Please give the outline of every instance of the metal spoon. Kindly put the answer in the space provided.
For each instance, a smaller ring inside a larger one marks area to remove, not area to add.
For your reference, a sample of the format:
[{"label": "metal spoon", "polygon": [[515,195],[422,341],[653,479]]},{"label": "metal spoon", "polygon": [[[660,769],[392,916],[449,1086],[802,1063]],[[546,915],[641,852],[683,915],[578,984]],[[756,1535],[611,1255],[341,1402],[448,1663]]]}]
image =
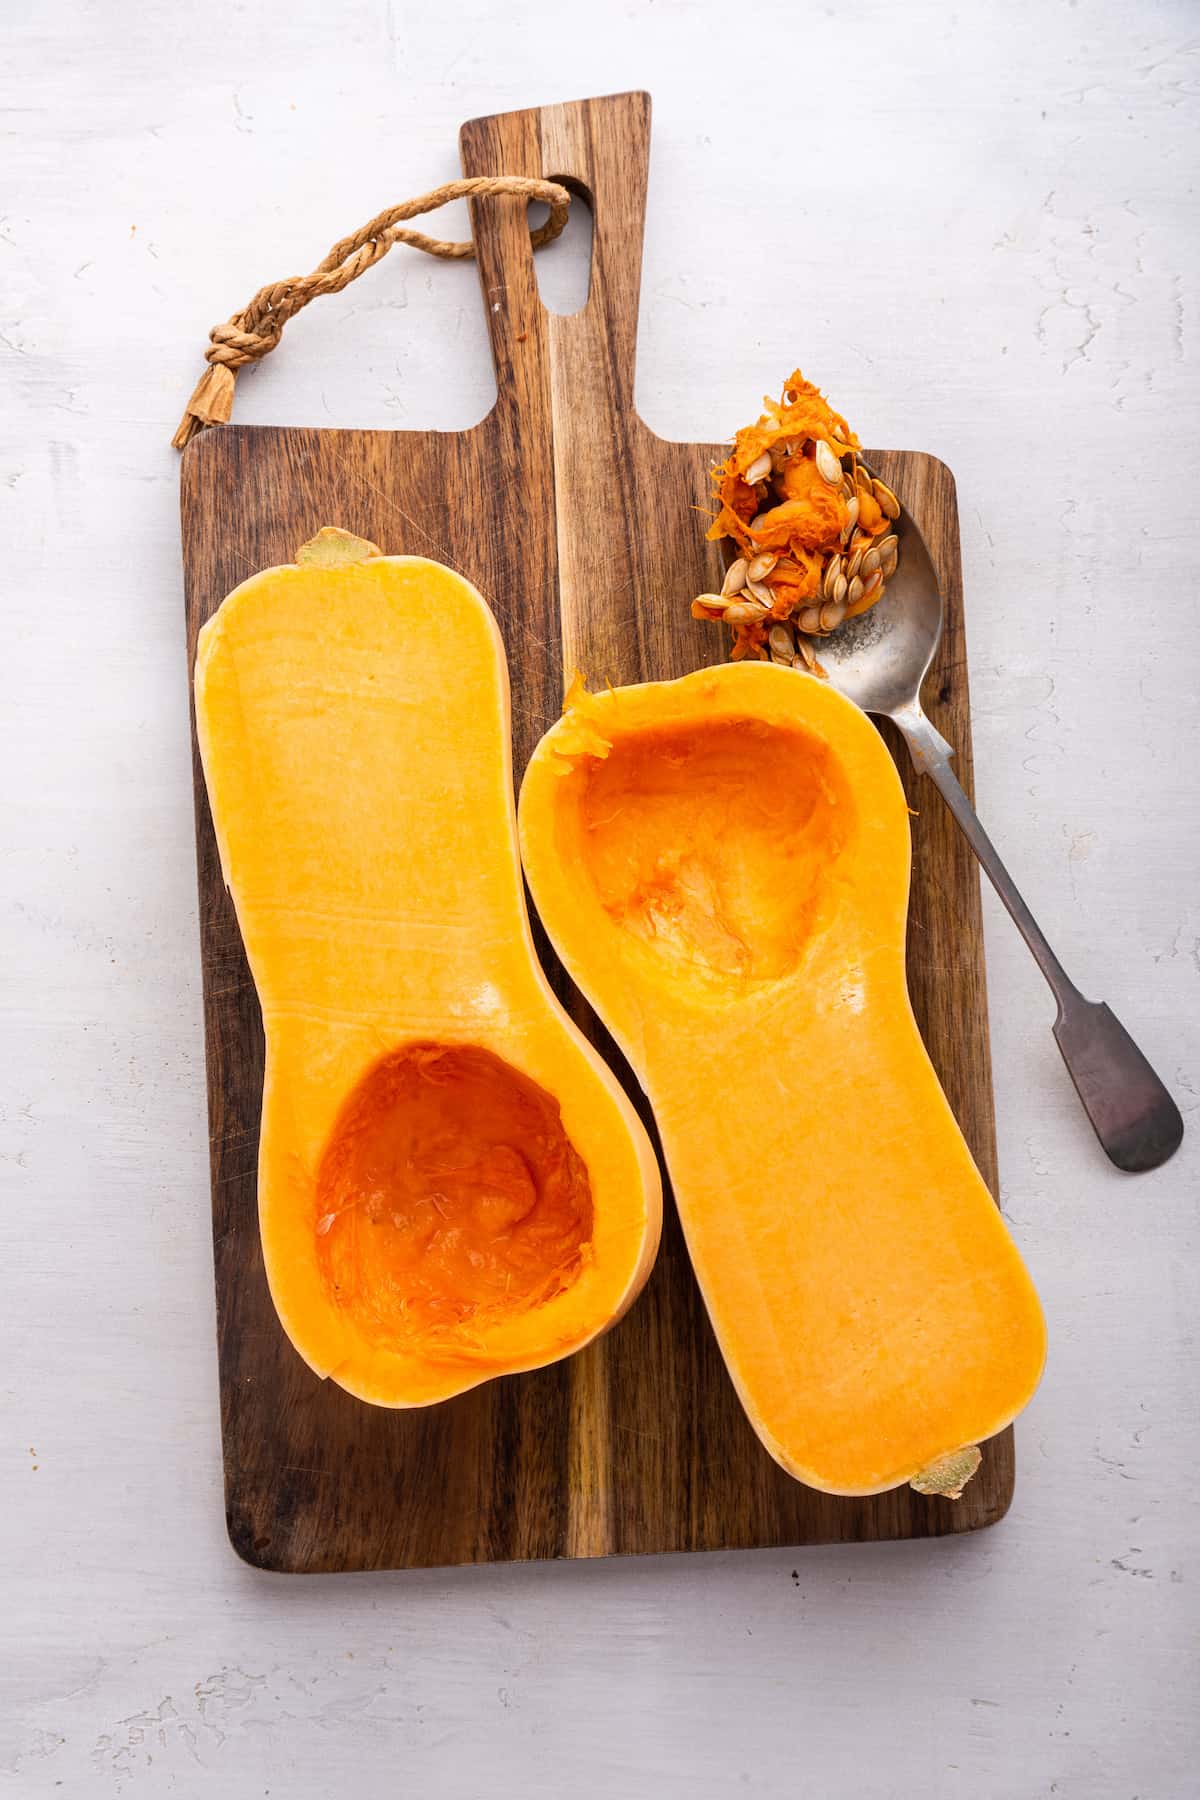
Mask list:
[{"label": "metal spoon", "polygon": [[911,517],[904,510],[892,529],[900,536],[898,566],[880,602],[821,641],[817,655],[832,684],[866,711],[890,718],[904,735],[916,769],[934,781],[1045,976],[1058,1004],[1053,1033],[1079,1096],[1106,1154],[1118,1168],[1132,1173],[1158,1167],[1176,1151],[1183,1134],[1182,1117],[1165,1086],[1107,1004],[1088,1001],[1070,981],[1011,878],[950,766],[954,750],[923,714],[919,694],[942,634],[943,605],[929,551]]}]

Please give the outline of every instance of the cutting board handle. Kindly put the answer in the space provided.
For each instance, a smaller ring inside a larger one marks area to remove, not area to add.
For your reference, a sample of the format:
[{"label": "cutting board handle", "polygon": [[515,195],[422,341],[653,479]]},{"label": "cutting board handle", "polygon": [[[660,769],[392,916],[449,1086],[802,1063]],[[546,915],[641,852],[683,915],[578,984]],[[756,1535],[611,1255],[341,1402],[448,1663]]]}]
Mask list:
[{"label": "cutting board handle", "polygon": [[[461,127],[460,146],[464,174],[506,173],[558,179],[589,203],[594,217],[590,290],[583,310],[572,318],[553,317],[553,343],[566,354],[578,379],[585,359],[570,352],[603,343],[604,362],[586,371],[590,379],[608,384],[615,412],[632,412],[637,326],[649,152],[650,96],[634,92],[478,118]],[[521,405],[552,355],[549,316],[539,298],[524,204],[510,199],[472,201],[472,224],[501,400]]]}]

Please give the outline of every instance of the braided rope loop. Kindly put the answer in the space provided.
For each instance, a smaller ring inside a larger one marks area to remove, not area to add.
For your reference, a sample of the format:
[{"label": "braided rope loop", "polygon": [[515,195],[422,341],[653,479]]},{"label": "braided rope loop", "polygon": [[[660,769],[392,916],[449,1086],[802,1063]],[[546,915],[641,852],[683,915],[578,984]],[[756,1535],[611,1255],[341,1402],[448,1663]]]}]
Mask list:
[{"label": "braided rope loop", "polygon": [[404,221],[435,210],[456,199],[505,196],[546,203],[550,216],[529,235],[534,250],[558,237],[565,226],[570,202],[569,192],[559,184],[532,177],[484,176],[456,179],[418,197],[384,210],[353,234],[336,243],[312,273],[279,281],[260,288],[243,309],[211,329],[205,357],[207,366],[191,396],[172,443],[180,451],[201,430],[230,420],[238,368],[262,358],[276,347],[289,320],[320,295],[340,292],[401,242],[441,259],[474,258],[475,243],[437,239],[405,225]]}]

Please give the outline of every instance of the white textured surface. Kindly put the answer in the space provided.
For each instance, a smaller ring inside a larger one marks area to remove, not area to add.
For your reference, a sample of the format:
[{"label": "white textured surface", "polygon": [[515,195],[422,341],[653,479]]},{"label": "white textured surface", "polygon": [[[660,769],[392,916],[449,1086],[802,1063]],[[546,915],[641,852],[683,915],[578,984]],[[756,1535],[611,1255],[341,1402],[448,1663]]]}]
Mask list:
[{"label": "white textured surface", "polygon": [[[477,112],[646,85],[656,106],[638,384],[643,414],[665,436],[715,438],[799,359],[872,442],[935,450],[960,481],[981,807],[1070,967],[1126,1017],[1185,1105],[1195,1108],[1200,990],[1196,532],[1200,519],[1196,197],[1199,53],[1194,3],[725,4],[704,0],[599,7],[297,0],[280,7],[65,0],[8,11],[0,246],[0,517],[4,539],[2,1242],[2,1771],[17,1796],[519,1796],[772,1795],[1180,1800],[1196,1793],[1197,1136],[1165,1172],[1131,1182],[1100,1159],[1058,1067],[1040,978],[992,907],[988,943],[1005,1203],[1042,1289],[1053,1337],[1048,1375],[1018,1434],[1018,1499],[1004,1524],[969,1541],[375,1578],[263,1579],[235,1561],[222,1530],[175,456],[166,447],[208,329],[266,279],[301,269],[379,206],[457,173],[456,126]],[[238,396],[245,421],[464,426],[487,408],[491,379],[474,273],[399,252],[348,294],[310,310]]]}]

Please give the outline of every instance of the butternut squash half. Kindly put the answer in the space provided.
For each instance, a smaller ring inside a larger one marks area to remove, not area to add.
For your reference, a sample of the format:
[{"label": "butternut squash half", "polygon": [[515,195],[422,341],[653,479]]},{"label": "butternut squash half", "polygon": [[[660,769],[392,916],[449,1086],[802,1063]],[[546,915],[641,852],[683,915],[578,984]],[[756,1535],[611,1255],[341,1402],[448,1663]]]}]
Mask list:
[{"label": "butternut squash half", "polygon": [[692,1261],[732,1380],[767,1450],[798,1479],[835,1494],[872,1494],[911,1480],[926,1491],[954,1493],[980,1460],[972,1447],[1005,1426],[1032,1396],[1043,1364],[1044,1329],[1036,1294],[941,1090],[912,1016],[904,973],[910,838],[904,792],[886,746],[865,715],[826,685],[772,665],[743,663],[703,671],[674,682],[571,695],[565,715],[543,738],[524,777],[519,811],[522,857],[534,902],[561,959],[624,1050],[652,1102]]},{"label": "butternut squash half", "polygon": [[450,569],[418,557],[383,557],[366,541],[328,529],[301,552],[298,565],[267,569],[235,590],[201,631],[195,674],[196,723],[218,845],[262,1008],[266,1053],[258,1184],[262,1244],[272,1296],[287,1335],[313,1370],[367,1401],[398,1408],[440,1401],[495,1375],[541,1366],[576,1350],[611,1325],[633,1299],[653,1263],[661,1221],[660,1177],[649,1142],[620,1085],[557,1004],[533,952],[517,856],[506,660],[496,623],[479,593]]}]

